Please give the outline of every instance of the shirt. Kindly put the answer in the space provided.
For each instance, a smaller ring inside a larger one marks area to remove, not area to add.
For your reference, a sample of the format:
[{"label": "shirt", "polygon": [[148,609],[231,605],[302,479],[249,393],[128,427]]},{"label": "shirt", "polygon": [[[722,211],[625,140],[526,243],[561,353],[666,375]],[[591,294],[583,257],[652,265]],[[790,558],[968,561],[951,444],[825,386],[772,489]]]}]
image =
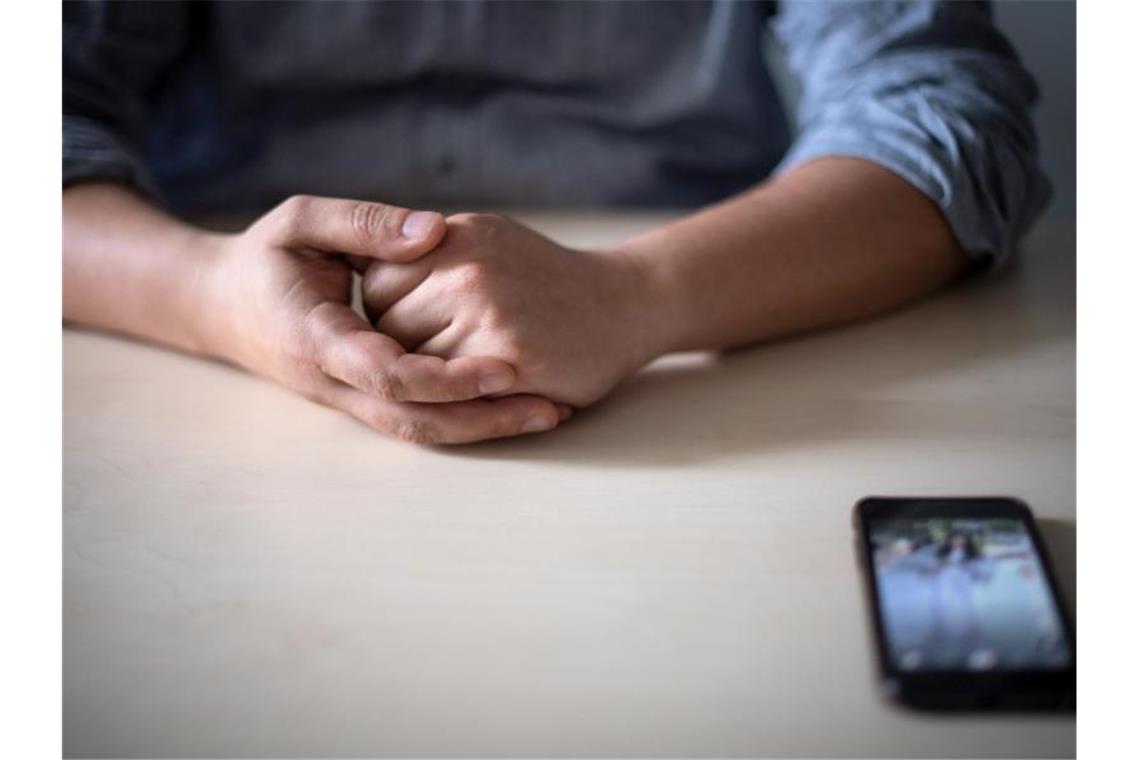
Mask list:
[{"label": "shirt", "polygon": [[[178,212],[258,212],[297,192],[368,199],[414,206],[584,206],[693,207],[718,200],[819,156],[853,156],[875,162],[901,176],[939,205],[962,248],[981,263],[1005,258],[1051,194],[1039,166],[1030,109],[1037,95],[1035,83],[991,21],[988,4],[958,2],[719,2],[161,2],[66,2],[63,9],[63,183],[106,178],[133,184]],[[761,50],[765,34],[773,38],[802,90],[795,117],[787,116]]]}]

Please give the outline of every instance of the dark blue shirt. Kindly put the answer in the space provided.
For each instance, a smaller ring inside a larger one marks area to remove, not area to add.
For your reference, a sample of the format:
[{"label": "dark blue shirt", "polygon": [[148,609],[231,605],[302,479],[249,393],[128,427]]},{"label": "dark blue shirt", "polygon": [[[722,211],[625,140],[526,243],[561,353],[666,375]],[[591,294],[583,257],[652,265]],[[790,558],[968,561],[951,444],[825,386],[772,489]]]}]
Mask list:
[{"label": "dark blue shirt", "polygon": [[[963,248],[981,260],[1005,255],[1048,198],[1029,112],[1036,88],[1006,40],[992,26],[987,5],[959,2],[762,3],[758,2],[336,2],[64,3],[63,182],[102,178],[133,183],[179,211],[258,211],[296,192],[373,199],[415,206],[696,206],[721,199],[802,162],[824,155],[862,156],[901,175],[940,205]],[[761,53],[765,33],[773,36],[803,90],[792,128]]]}]

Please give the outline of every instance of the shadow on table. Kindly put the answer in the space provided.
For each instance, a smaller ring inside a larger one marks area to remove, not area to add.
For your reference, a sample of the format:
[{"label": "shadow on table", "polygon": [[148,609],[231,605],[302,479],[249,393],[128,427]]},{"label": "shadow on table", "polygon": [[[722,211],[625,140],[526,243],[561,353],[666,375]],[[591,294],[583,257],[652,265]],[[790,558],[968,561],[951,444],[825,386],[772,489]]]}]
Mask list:
[{"label": "shadow on table", "polygon": [[[1071,261],[1041,256],[1032,265],[1036,288],[1027,287],[1026,267],[1014,265],[998,276],[970,280],[929,301],[883,318],[843,329],[774,342],[761,347],[719,355],[671,357],[632,378],[601,403],[577,416],[554,433],[446,449],[444,455],[619,467],[685,466],[773,449],[819,445],[842,440],[961,434],[991,430],[1004,409],[999,399],[969,407],[958,398],[941,403],[927,392],[909,402],[906,392],[889,392],[892,385],[930,381],[1038,350],[1057,341],[1072,341],[1074,320]],[[1009,415],[1009,433],[1027,424],[1023,416]],[[1048,275],[1050,267],[1068,268]]]}]

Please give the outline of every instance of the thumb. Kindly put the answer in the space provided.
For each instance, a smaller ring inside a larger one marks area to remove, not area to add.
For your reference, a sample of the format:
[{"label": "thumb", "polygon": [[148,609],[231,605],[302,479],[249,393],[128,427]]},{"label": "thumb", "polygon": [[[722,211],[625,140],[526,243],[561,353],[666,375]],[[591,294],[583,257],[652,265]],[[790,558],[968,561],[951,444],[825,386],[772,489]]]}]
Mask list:
[{"label": "thumb", "polygon": [[395,262],[412,261],[434,249],[444,237],[447,227],[443,215],[432,211],[414,210],[382,203],[299,195],[291,197],[266,215],[257,225],[266,228],[270,243],[283,247],[306,248],[328,253],[341,253],[359,257]]}]

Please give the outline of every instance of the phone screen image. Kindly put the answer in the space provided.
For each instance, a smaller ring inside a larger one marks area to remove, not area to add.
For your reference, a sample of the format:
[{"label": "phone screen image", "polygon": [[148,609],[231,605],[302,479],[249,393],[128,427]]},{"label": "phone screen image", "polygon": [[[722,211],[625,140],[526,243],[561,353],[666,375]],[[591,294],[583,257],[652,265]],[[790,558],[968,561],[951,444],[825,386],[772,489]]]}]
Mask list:
[{"label": "phone screen image", "polygon": [[896,670],[913,672],[959,670],[970,671],[1059,670],[1072,666],[1072,650],[1042,562],[1024,522],[1014,518],[918,518],[878,519],[868,522],[868,534],[888,656]]}]

